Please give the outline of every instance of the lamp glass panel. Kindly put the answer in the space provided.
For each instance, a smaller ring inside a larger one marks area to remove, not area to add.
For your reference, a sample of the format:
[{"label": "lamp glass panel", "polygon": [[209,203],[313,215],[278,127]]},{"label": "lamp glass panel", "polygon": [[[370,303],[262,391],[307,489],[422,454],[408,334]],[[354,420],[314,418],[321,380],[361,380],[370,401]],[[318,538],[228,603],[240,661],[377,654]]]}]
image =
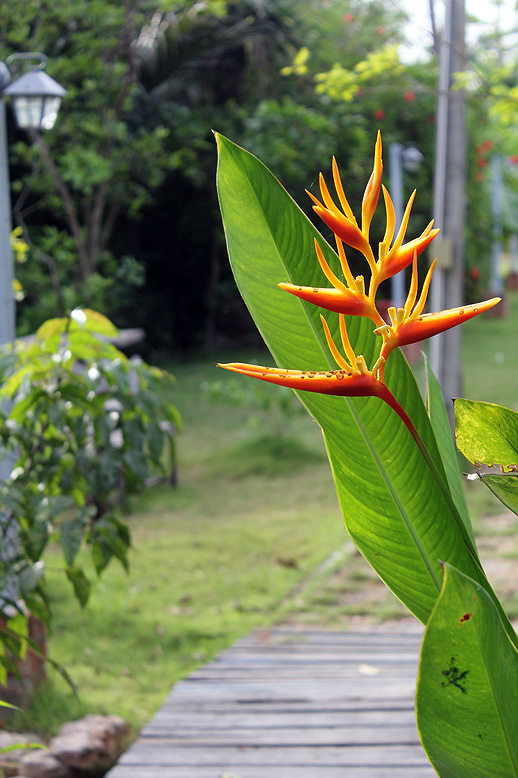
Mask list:
[{"label": "lamp glass panel", "polygon": [[61,97],[46,97],[44,101],[40,125],[41,129],[46,130],[52,129],[56,121],[61,101]]},{"label": "lamp glass panel", "polygon": [[42,106],[44,98],[41,96],[34,96],[18,95],[12,97],[13,108],[17,125],[23,129],[39,129],[42,117]]}]

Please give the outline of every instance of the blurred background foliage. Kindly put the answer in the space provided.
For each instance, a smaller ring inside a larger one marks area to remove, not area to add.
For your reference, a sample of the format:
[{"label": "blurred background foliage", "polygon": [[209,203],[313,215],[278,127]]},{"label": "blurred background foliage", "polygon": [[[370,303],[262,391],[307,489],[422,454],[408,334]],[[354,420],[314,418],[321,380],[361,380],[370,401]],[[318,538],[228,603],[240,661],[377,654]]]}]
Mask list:
[{"label": "blurred background foliage", "polygon": [[[0,60],[14,51],[43,50],[49,58],[48,72],[69,90],[55,129],[43,137],[28,136],[9,124],[14,225],[29,248],[29,259],[17,271],[25,296],[18,306],[18,333],[34,332],[43,321],[80,305],[102,311],[120,327],[144,327],[149,353],[184,354],[195,350],[247,345],[257,337],[237,293],[227,265],[214,183],[216,158],[212,127],[259,155],[311,217],[305,187],[316,193],[319,171],[329,173],[332,154],[336,155],[350,202],[359,202],[371,168],[375,132],[382,129],[386,163],[390,142],[416,144],[425,159],[418,173],[405,181],[406,194],[419,189],[411,224],[412,237],[429,222],[432,206],[437,65],[432,46],[409,64],[400,58],[406,15],[390,0],[129,0],[92,0],[66,4],[59,0],[28,0],[22,4],[5,3],[0,6]],[[510,130],[515,103],[516,65],[496,27],[471,48],[471,72],[463,85],[471,94],[469,123],[470,151],[468,190],[467,292],[476,296],[488,280],[491,232],[487,162],[492,151],[512,156],[514,139]],[[357,260],[352,257],[353,270],[362,272]]]}]

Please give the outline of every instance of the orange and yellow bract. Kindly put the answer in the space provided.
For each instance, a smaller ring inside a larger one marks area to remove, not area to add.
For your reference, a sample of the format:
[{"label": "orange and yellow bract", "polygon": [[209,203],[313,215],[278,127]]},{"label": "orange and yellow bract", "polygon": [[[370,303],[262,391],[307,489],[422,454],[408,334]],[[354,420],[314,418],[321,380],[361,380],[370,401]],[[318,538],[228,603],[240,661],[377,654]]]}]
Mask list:
[{"label": "orange and yellow bract", "polygon": [[[493,298],[484,302],[435,313],[423,313],[435,263],[429,268],[418,300],[417,258],[439,232],[431,221],[419,237],[404,243],[415,193],[409,198],[397,236],[395,232],[396,219],[394,207],[388,192],[381,182],[383,168],[381,135],[378,131],[375,147],[373,170],[363,196],[360,228],[345,194],[336,161],[332,160],[332,177],[339,205],[333,200],[322,173],[319,180],[322,202],[308,192],[314,203],[313,208],[335,235],[338,256],[344,280],[340,280],[330,268],[317,241],[315,245],[316,256],[324,274],[331,284],[332,288],[316,288],[287,283],[279,284],[280,288],[306,301],[339,314],[340,332],[344,357],[333,341],[326,319],[321,317],[327,344],[340,370],[330,371],[289,370],[236,363],[219,365],[229,370],[295,389],[340,396],[376,396],[387,402],[400,416],[410,429],[408,417],[384,384],[384,369],[387,358],[394,348],[423,340],[460,324],[487,310],[499,302],[500,298]],[[356,355],[349,341],[344,315],[362,316],[371,319],[375,325],[374,333],[381,338],[380,352],[375,364],[369,369],[362,355]],[[390,322],[385,322],[376,306],[376,294],[381,282],[406,269],[412,263],[410,287],[404,308],[389,308]],[[376,258],[369,242],[370,227],[382,190],[386,214],[386,230]],[[364,276],[353,277],[346,256],[344,244],[358,250],[366,259],[371,275],[367,291]]]}]

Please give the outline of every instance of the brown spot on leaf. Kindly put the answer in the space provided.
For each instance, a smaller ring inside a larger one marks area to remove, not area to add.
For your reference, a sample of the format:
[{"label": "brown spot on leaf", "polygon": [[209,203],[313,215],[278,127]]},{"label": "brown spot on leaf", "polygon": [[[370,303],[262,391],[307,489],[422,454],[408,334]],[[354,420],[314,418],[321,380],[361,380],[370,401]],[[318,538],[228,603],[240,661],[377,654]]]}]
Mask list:
[{"label": "brown spot on leaf", "polygon": [[471,612],[467,612],[461,617],[460,621],[460,625],[461,627],[463,623],[467,621],[472,617],[472,613]]}]

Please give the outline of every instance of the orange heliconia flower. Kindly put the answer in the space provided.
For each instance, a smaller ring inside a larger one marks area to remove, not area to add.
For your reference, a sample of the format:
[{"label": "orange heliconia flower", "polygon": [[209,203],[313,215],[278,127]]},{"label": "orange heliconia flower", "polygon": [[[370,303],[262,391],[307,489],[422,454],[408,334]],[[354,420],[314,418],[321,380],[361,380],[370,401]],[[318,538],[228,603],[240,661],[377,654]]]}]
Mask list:
[{"label": "orange heliconia flower", "polygon": [[349,267],[341,239],[336,237],[339,258],[342,272],[347,284],[343,283],[333,272],[324,257],[317,240],[315,239],[315,250],[320,265],[327,279],[333,284],[333,288],[323,288],[299,286],[288,283],[277,284],[280,288],[300,298],[317,305],[327,310],[344,314],[365,316],[371,319],[379,326],[383,324],[383,320],[374,304],[366,294],[363,276],[353,277]]},{"label": "orange heliconia flower", "polygon": [[296,370],[268,367],[239,363],[218,364],[222,368],[260,379],[267,382],[288,387],[293,389],[339,396],[373,396],[384,397],[386,390],[383,383],[377,379],[375,374],[381,363],[379,359],[372,371],[368,369],[363,356],[356,356],[348,338],[344,316],[340,315],[339,319],[341,339],[346,358],[340,353],[333,340],[325,319],[321,316],[325,336],[332,355],[340,369],[336,370],[318,371]]},{"label": "orange heliconia flower", "polygon": [[386,360],[391,351],[395,348],[421,341],[445,331],[466,321],[491,308],[499,302],[501,298],[495,298],[479,303],[442,311],[437,313],[422,314],[424,308],[436,260],[432,264],[425,279],[419,300],[416,304],[418,282],[417,275],[417,256],[414,254],[411,284],[404,308],[397,310],[393,307],[387,309],[392,324],[385,324],[375,330],[376,334],[386,335],[379,355]]},{"label": "orange heliconia flower", "polygon": [[[343,281],[334,273],[325,258],[319,244],[315,239],[316,255],[322,271],[333,287],[329,288],[297,286],[291,283],[279,283],[280,288],[303,300],[339,314],[339,325],[344,357],[334,343],[327,322],[321,317],[325,338],[339,369],[325,371],[295,370],[234,363],[219,365],[226,369],[273,383],[299,390],[342,396],[360,397],[373,396],[384,400],[397,412],[415,439],[419,442],[419,437],[409,417],[384,384],[384,368],[388,357],[395,348],[423,340],[460,324],[487,310],[499,302],[500,298],[493,298],[484,302],[435,313],[423,313],[436,261],[429,268],[418,300],[417,258],[439,233],[431,221],[418,238],[404,243],[415,193],[409,198],[397,235],[395,235],[396,216],[391,197],[381,182],[383,168],[381,136],[378,131],[375,147],[373,169],[363,196],[360,227],[345,195],[336,160],[332,161],[333,180],[339,205],[333,199],[321,173],[319,180],[322,202],[308,192],[314,203],[313,209],[334,232]],[[379,356],[371,370],[362,355],[356,356],[348,337],[344,315],[361,316],[371,319],[376,326],[374,333],[382,339]],[[390,323],[385,323],[376,306],[376,294],[381,282],[404,270],[412,263],[410,287],[404,308],[389,308]],[[369,241],[370,226],[377,207],[381,190],[383,193],[386,215],[386,230],[375,257]],[[353,277],[345,254],[344,243],[362,253],[368,264],[371,276],[367,292],[363,276]]]},{"label": "orange heliconia flower", "polygon": [[381,396],[383,384],[369,373],[348,373],[344,370],[314,371],[304,371],[258,366],[241,363],[230,363],[217,365],[225,369],[251,377],[258,378],[264,381],[294,389],[338,396]]}]

